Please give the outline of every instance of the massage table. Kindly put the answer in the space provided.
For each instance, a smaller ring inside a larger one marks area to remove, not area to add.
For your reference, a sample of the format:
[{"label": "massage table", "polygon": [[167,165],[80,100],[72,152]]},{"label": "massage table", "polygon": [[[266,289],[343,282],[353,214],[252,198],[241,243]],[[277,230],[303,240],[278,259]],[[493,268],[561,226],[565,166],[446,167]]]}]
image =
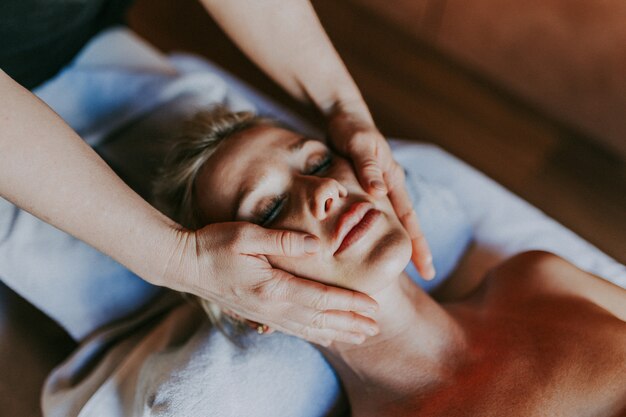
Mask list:
[{"label": "massage table", "polygon": [[[163,55],[125,28],[114,28],[103,33],[90,42],[73,63],[54,79],[37,89],[35,93],[65,119],[136,191],[149,200],[151,193],[145,177],[153,174],[163,150],[159,138],[173,134],[179,121],[196,109],[219,102],[237,110],[256,110],[265,115],[278,118],[297,129],[315,136],[317,129],[210,62],[185,54]],[[135,314],[136,299],[124,296],[141,291],[143,303],[159,296],[160,290],[131,277],[118,286],[112,280],[109,298],[88,285],[75,291],[87,300],[73,308],[64,304],[62,296],[76,280],[64,280],[65,265],[55,263],[54,254],[71,253],[78,258],[99,262],[98,254],[55,229],[34,220],[5,202],[0,208],[0,278],[4,283],[0,289],[0,410],[16,416],[35,415],[43,376],[75,346],[73,341],[82,341],[102,325]],[[425,233],[432,247],[439,278],[423,285],[429,291],[435,289],[453,271],[478,278],[502,260],[518,252],[534,249],[549,250],[569,260],[581,268],[626,288],[626,268],[575,234],[476,170],[434,145],[391,138],[395,158],[407,169],[409,191],[413,198]],[[113,275],[133,275],[111,261],[71,272],[75,274],[100,274],[106,279]],[[48,262],[24,264],[28,256],[46,255]],[[114,313],[105,309],[112,298],[118,307]],[[48,238],[43,242],[32,240],[36,232]],[[55,282],[55,288],[44,287],[41,282]],[[259,378],[263,383],[274,376],[270,374]],[[416,271],[410,265],[408,271],[415,279]],[[53,320],[44,318],[35,306]],[[321,388],[320,397],[329,394]]]}]

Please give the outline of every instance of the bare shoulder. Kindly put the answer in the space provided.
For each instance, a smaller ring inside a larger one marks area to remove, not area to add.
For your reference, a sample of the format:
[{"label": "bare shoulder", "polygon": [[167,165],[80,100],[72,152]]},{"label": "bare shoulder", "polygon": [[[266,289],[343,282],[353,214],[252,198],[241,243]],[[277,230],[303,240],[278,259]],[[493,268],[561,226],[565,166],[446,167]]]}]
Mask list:
[{"label": "bare shoulder", "polygon": [[543,296],[566,297],[572,299],[584,299],[611,313],[622,321],[626,321],[626,290],[611,283],[599,277],[582,270],[566,260],[552,253],[543,251],[530,251],[516,255],[502,263],[491,271],[485,281],[485,292],[489,294],[490,299],[508,303],[513,302],[521,302]]},{"label": "bare shoulder", "polygon": [[[598,277],[581,270],[567,261],[549,252],[533,251],[516,255],[492,270],[468,304],[478,310],[484,328],[478,327],[478,343],[488,347],[486,358],[478,363],[495,365],[493,375],[501,382],[484,398],[493,398],[503,405],[513,389],[523,394],[518,397],[525,400],[524,407],[540,406],[536,415],[598,415],[607,416],[621,415],[626,406],[626,388],[623,383],[626,370],[626,291]],[[507,358],[498,362],[492,358]],[[527,412],[519,415],[535,415]]]}]

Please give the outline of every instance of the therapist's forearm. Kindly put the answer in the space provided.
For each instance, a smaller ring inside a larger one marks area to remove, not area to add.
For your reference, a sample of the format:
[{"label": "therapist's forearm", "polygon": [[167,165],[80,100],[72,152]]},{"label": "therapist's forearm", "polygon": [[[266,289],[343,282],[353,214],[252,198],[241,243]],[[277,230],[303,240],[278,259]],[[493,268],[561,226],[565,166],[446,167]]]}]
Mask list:
[{"label": "therapist's forearm", "polygon": [[0,196],[56,227],[86,242],[120,262],[148,281],[158,283],[163,276],[168,248],[176,246],[177,225],[148,204],[125,184],[89,146],[57,115],[46,105],[28,91],[20,86],[0,70]]},{"label": "therapist's forearm", "polygon": [[201,0],[205,7],[221,26],[246,54],[269,75],[293,96],[303,101],[313,102],[326,116],[334,111],[336,106],[347,106],[352,113],[361,113],[361,117],[370,118],[369,112],[356,85],[322,27],[309,0]]}]

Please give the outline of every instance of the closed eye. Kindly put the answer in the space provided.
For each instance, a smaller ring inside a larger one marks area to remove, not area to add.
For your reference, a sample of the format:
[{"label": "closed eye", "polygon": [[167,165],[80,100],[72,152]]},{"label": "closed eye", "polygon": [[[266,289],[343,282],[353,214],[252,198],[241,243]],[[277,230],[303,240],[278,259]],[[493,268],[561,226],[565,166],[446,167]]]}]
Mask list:
[{"label": "closed eye", "polygon": [[283,194],[278,196],[274,196],[260,211],[256,217],[259,220],[256,222],[262,226],[268,226],[277,218],[281,211],[286,201],[286,196],[287,195]]},{"label": "closed eye", "polygon": [[[260,209],[258,214],[255,216],[257,219],[257,223],[263,226],[269,226],[280,214],[284,206],[288,195],[283,194],[273,197]],[[332,166],[333,158],[331,151],[327,151],[308,165],[304,172],[305,175],[322,175]]]},{"label": "closed eye", "polygon": [[319,158],[309,166],[306,169],[304,173],[307,175],[320,175],[327,171],[330,166],[332,165],[333,159],[332,155],[330,151],[327,151],[323,156]]}]

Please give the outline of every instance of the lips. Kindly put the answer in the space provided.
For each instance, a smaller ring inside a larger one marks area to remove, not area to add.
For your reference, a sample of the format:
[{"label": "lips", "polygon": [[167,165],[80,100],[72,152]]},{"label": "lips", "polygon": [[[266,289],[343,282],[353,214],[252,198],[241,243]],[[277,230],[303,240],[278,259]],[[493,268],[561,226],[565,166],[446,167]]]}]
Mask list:
[{"label": "lips", "polygon": [[367,233],[375,221],[381,213],[375,209],[372,203],[366,202],[358,202],[351,205],[347,211],[339,217],[335,231],[334,240],[336,249],[334,255],[339,254],[361,238]]}]

